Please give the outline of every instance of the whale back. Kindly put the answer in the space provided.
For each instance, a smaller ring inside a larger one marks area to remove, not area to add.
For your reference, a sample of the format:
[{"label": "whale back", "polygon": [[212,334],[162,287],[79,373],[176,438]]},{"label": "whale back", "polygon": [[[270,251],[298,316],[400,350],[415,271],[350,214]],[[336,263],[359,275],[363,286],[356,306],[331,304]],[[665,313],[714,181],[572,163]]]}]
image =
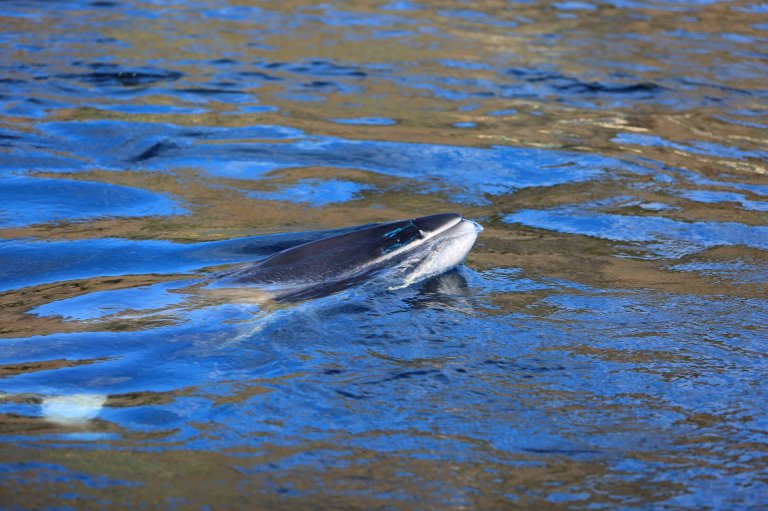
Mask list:
[{"label": "whale back", "polygon": [[454,213],[444,213],[417,218],[376,224],[289,248],[264,259],[220,275],[219,282],[225,285],[256,285],[272,290],[276,296],[297,295],[300,288],[326,289],[344,280],[346,285],[363,279],[380,270],[401,249],[407,250],[409,245],[415,244],[434,233],[461,220],[461,216]]}]

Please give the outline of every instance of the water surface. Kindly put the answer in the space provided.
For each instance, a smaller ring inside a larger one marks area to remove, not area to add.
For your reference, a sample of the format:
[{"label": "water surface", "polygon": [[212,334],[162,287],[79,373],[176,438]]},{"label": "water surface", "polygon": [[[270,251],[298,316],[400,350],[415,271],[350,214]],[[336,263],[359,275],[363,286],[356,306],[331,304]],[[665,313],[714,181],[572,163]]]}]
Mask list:
[{"label": "water surface", "polygon": [[[375,2],[71,2],[6,1],[0,5],[0,435],[0,504],[7,509],[74,509],[138,507],[157,509],[758,509],[768,501],[766,401],[768,290],[768,25],[760,20],[766,6],[749,1]],[[464,267],[401,290],[369,284],[304,302],[274,305],[239,297],[211,300],[190,291],[200,279],[232,264],[253,260],[356,224],[413,217],[456,210],[486,227]]]}]

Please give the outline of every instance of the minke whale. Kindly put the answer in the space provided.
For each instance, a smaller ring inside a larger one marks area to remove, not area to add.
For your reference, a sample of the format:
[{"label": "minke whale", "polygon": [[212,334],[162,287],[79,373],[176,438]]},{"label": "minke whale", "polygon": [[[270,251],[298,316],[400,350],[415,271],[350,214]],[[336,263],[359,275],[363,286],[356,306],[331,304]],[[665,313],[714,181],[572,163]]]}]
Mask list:
[{"label": "minke whale", "polygon": [[390,288],[404,287],[450,270],[461,263],[469,252],[483,228],[478,224],[455,213],[441,213],[416,218],[354,227],[349,231],[292,247],[259,261],[243,264],[215,275],[207,288],[255,288],[270,299],[291,301],[327,295],[347,288],[367,280],[382,277]]}]

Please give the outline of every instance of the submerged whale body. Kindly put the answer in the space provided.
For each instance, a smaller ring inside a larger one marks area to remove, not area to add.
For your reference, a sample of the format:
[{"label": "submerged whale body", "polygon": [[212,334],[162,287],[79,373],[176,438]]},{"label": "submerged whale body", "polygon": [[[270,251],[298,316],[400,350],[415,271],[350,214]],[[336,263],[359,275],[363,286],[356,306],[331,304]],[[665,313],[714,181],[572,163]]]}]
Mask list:
[{"label": "submerged whale body", "polygon": [[276,300],[301,299],[329,294],[376,276],[384,276],[391,287],[403,287],[446,271],[461,263],[473,245],[482,227],[456,213],[442,213],[412,219],[361,226],[350,231],[286,249],[262,260],[244,265],[216,276],[214,287],[256,287]]}]

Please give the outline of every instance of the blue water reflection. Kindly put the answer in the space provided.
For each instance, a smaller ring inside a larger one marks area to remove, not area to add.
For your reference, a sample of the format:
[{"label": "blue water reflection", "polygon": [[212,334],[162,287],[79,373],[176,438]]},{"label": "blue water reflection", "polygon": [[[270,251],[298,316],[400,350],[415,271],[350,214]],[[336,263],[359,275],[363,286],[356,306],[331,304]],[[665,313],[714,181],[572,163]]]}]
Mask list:
[{"label": "blue water reflection", "polygon": [[183,214],[187,211],[171,198],[140,189],[102,183],[78,181],[63,179],[49,179],[21,176],[0,177],[0,228],[16,227],[25,225],[100,217],[162,216]]},{"label": "blue water reflection", "polygon": [[[768,440],[765,325],[768,314],[768,168],[765,42],[764,6],[753,2],[623,0],[538,2],[260,2],[11,1],[0,3],[0,407],[2,446],[0,508],[68,509],[77,507],[271,509],[761,509],[767,499],[764,459]],[[217,294],[207,285],[221,270],[374,221],[408,218],[441,211],[459,211],[486,227],[463,267],[397,290],[376,279],[312,300],[275,302],[255,288]]]},{"label": "blue water reflection", "polygon": [[127,289],[96,292],[59,301],[50,302],[40,307],[30,310],[28,313],[39,316],[58,316],[68,321],[77,320],[91,320],[118,313],[129,311],[134,314],[140,313],[149,309],[162,310],[184,301],[181,293],[173,293],[172,291],[189,284],[183,281],[180,283],[164,284],[152,286],[145,286]]},{"label": "blue water reflection", "polygon": [[290,201],[301,203],[308,203],[315,207],[336,203],[352,201],[362,191],[369,188],[361,184],[348,181],[307,179],[298,181],[293,185],[274,192],[254,192],[248,195],[260,199]]},{"label": "blue water reflection", "polygon": [[112,238],[89,240],[65,241],[7,240],[0,247],[0,290],[5,290],[60,281],[106,276],[157,274],[183,274],[210,266],[256,260],[296,245],[345,231],[345,229],[304,233],[292,233],[261,237],[252,237],[195,244],[186,244],[153,240],[136,241]]},{"label": "blue water reflection", "polygon": [[358,125],[375,125],[384,126],[393,125],[397,123],[394,119],[385,118],[365,117],[363,118],[335,119],[334,118],[334,122],[341,124]]},{"label": "blue water reflection", "polygon": [[[396,177],[442,180],[470,193],[476,201],[482,201],[482,194],[502,194],[521,188],[555,185],[589,180],[605,176],[607,169],[618,168],[632,172],[648,172],[632,164],[601,156],[498,146],[491,150],[465,147],[354,140],[306,135],[290,128],[279,126],[258,126],[234,129],[199,127],[192,129],[179,126],[137,123],[129,124],[100,121],[80,123],[54,124],[44,126],[47,132],[58,137],[57,146],[74,152],[75,147],[82,148],[84,139],[102,140],[76,152],[81,157],[87,157],[93,166],[118,170],[137,164],[141,169],[171,170],[187,167],[199,168],[214,176],[248,179],[258,178],[271,171],[294,167],[316,166],[359,169]],[[287,140],[276,145],[272,140]],[[51,166],[50,171],[57,171],[59,166]],[[17,164],[26,162],[21,156]],[[483,172],[469,172],[480,168]],[[453,176],[462,176],[459,182]],[[250,139],[247,144],[240,139]]]},{"label": "blue water reflection", "polygon": [[594,213],[589,213],[571,208],[565,208],[558,210],[525,210],[505,217],[506,222],[515,222],[534,227],[581,235],[592,236],[615,241],[641,242],[640,248],[644,247],[667,258],[676,258],[716,246],[741,245],[762,249],[768,249],[768,226],[750,226],[737,223],[693,222],[683,222],[661,217],[636,216]]},{"label": "blue water reflection", "polygon": [[768,159],[768,152],[762,151],[745,151],[735,147],[728,147],[718,144],[709,142],[695,141],[690,145],[678,144],[666,141],[659,137],[648,135],[621,133],[614,140],[615,142],[648,146],[666,147],[683,151],[692,154],[697,154],[738,159],[749,158],[755,158]]}]

